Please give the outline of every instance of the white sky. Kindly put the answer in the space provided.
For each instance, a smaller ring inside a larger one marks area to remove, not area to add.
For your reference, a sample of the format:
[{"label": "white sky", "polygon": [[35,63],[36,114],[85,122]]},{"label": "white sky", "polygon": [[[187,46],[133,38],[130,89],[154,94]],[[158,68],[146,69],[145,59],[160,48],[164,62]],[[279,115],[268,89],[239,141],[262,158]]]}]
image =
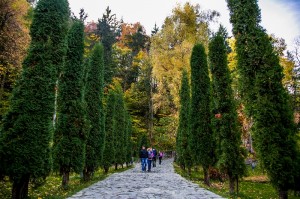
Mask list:
[{"label": "white sky", "polygon": [[[123,18],[124,22],[131,23],[140,22],[145,28],[149,35],[156,22],[160,28],[163,23],[164,19],[172,13],[172,9],[179,3],[184,4],[187,0],[83,0],[69,0],[69,2],[71,9],[75,14],[79,13],[80,8],[84,8],[88,15],[87,21],[97,21],[98,18],[101,18],[107,6],[113,11],[111,12],[116,14],[118,19]],[[276,37],[281,37],[285,39],[289,49],[292,50],[292,44],[295,37],[300,36],[300,0],[259,0],[259,5],[261,9],[262,17],[262,26],[266,29],[269,34],[275,34]],[[229,13],[225,0],[189,0],[187,1],[193,4],[198,3],[204,10],[209,9],[218,11],[221,15],[218,21],[227,28],[229,33],[231,33],[231,26],[229,22]],[[213,27],[219,27],[216,23]]]}]

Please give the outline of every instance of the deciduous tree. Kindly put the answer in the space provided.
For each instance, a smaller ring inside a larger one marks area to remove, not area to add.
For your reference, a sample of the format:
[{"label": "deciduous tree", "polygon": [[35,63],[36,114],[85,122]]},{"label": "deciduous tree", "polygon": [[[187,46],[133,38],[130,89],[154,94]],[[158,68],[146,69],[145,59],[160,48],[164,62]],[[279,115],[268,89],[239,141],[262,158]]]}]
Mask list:
[{"label": "deciduous tree", "polygon": [[0,3],[0,70],[0,121],[2,121],[4,114],[8,111],[9,105],[9,99],[16,80],[20,74],[22,68],[21,66],[24,58],[30,41],[29,30],[29,25],[32,19],[32,10],[29,5],[25,0],[1,0]]}]

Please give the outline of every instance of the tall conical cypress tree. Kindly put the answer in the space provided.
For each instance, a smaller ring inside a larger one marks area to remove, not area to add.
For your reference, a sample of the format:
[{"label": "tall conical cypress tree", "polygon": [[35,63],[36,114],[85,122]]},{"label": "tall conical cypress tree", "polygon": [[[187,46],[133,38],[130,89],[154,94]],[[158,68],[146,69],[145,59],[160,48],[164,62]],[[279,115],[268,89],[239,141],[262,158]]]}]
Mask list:
[{"label": "tall conical cypress tree", "polygon": [[210,66],[212,77],[212,93],[213,109],[216,114],[220,114],[220,118],[215,118],[212,123],[214,128],[213,128],[216,139],[218,166],[222,171],[228,175],[230,183],[230,193],[234,194],[235,181],[245,173],[245,168],[244,159],[242,155],[241,140],[241,133],[237,126],[237,114],[232,91],[230,74],[227,63],[227,50],[224,35],[222,35],[221,30],[211,39],[209,46],[209,54]]},{"label": "tall conical cypress tree", "polygon": [[85,158],[85,143],[86,139],[85,124],[85,106],[82,99],[83,97],[83,64],[84,42],[84,25],[82,21],[74,20],[71,28],[68,34],[67,42],[68,44],[66,60],[59,83],[59,87],[57,101],[58,106],[57,111],[58,114],[57,125],[55,129],[54,142],[54,156],[53,154],[55,168],[58,168],[63,177],[62,181],[62,185],[65,189],[68,185],[69,179],[69,174],[72,170],[78,173],[82,171],[83,169]]},{"label": "tall conical cypress tree", "polygon": [[114,114],[115,120],[115,168],[116,170],[118,165],[122,165],[124,164],[126,155],[124,154],[126,145],[123,143],[124,139],[124,131],[126,126],[125,123],[125,108],[124,104],[123,93],[121,85],[118,81],[114,83],[115,89],[116,98],[115,109],[115,116]]},{"label": "tall conical cypress tree", "polygon": [[204,46],[201,44],[196,44],[193,49],[191,57],[191,114],[190,118],[191,126],[191,133],[190,137],[191,149],[193,151],[194,163],[197,165],[202,165],[204,172],[204,182],[208,185],[210,185],[209,175],[208,171],[209,167],[213,162],[214,156],[213,148],[214,144],[211,126],[210,99],[210,81],[208,73],[207,57],[206,55]]},{"label": "tall conical cypress tree", "polygon": [[133,148],[133,144],[131,139],[132,135],[133,128],[132,127],[132,120],[127,110],[126,113],[126,138],[125,136],[126,142],[126,147],[125,151],[126,155],[126,159],[125,161],[127,165],[127,166],[132,162]]},{"label": "tall conical cypress tree", "polygon": [[115,131],[116,127],[115,123],[115,114],[116,108],[115,110],[116,96],[114,89],[110,89],[107,98],[106,112],[105,121],[105,139],[104,146],[102,163],[104,170],[105,173],[107,173],[110,167],[115,161],[116,150],[115,149]]},{"label": "tall conical cypress tree", "polygon": [[85,180],[89,180],[93,172],[101,165],[101,161],[103,153],[105,133],[104,130],[104,119],[103,96],[103,70],[104,66],[103,59],[103,46],[99,44],[96,44],[92,52],[88,69],[87,79],[85,91],[85,98],[87,105],[87,120],[89,121],[91,128],[88,136],[86,148],[86,158],[84,172],[83,172]]},{"label": "tall conical cypress tree", "polygon": [[230,20],[233,26],[233,33],[236,38],[236,48],[238,61],[239,83],[239,88],[242,101],[245,105],[246,111],[249,117],[253,115],[255,110],[254,107],[254,101],[256,100],[255,87],[255,75],[257,67],[259,64],[259,59],[255,61],[254,56],[258,58],[260,53],[257,49],[257,30],[262,28],[258,27],[261,20],[261,16],[260,11],[257,4],[257,0],[247,0],[243,2],[236,0],[227,0],[228,5],[230,12]]},{"label": "tall conical cypress tree", "polygon": [[177,133],[176,146],[177,158],[178,164],[180,164],[183,168],[187,167],[190,172],[190,170],[192,165],[190,149],[189,141],[190,125],[190,88],[188,75],[186,70],[184,70],[182,74],[181,86],[180,93],[180,101],[179,120],[179,124]]},{"label": "tall conical cypress tree", "polygon": [[30,30],[31,42],[28,54],[23,63],[23,70],[20,78],[17,82],[11,98],[10,109],[3,122],[3,127],[1,131],[1,150],[1,162],[6,174],[13,180],[12,198],[25,198],[28,194],[28,184],[30,178],[38,178],[47,176],[51,167],[50,154],[51,132],[53,129],[52,122],[52,118],[54,110],[55,92],[55,83],[57,79],[59,70],[63,63],[63,59],[66,51],[65,44],[65,39],[67,32],[69,16],[69,8],[67,0],[40,0],[35,9],[32,24]]},{"label": "tall conical cypress tree", "polygon": [[243,89],[245,106],[254,111],[250,112],[254,119],[254,127],[255,144],[258,150],[260,160],[265,168],[273,186],[279,191],[279,198],[288,198],[287,191],[292,188],[293,183],[296,172],[296,164],[292,162],[297,159],[296,142],[296,129],[293,120],[292,108],[289,105],[289,98],[287,93],[282,84],[283,73],[282,68],[279,64],[279,60],[273,48],[270,40],[264,29],[259,25],[260,21],[260,11],[256,0],[241,1],[235,0],[227,0],[233,26],[233,32],[237,41],[236,45],[238,57],[238,66],[241,76],[240,83],[247,89]]}]

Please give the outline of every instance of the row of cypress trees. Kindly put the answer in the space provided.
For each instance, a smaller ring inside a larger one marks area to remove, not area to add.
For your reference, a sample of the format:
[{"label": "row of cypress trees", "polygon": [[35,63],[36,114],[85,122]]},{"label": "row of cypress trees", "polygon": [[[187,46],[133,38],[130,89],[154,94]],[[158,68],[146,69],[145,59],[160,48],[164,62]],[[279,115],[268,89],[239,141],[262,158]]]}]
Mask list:
[{"label": "row of cypress trees", "polygon": [[122,88],[120,83],[116,80],[115,80],[109,91],[107,98],[105,127],[106,137],[106,141],[104,146],[103,157],[103,167],[105,172],[108,172],[109,167],[113,164],[115,165],[115,169],[117,169],[119,164],[123,167],[124,162],[128,165],[131,161],[132,155],[132,143],[131,139],[132,131],[132,126],[131,119],[128,112],[124,102],[124,96]]},{"label": "row of cypress trees", "polygon": [[[192,166],[202,166],[204,173],[204,182],[210,186],[209,172],[209,168],[216,165],[222,172],[228,175],[230,184],[230,193],[234,193],[235,187],[235,183],[245,172],[245,167],[242,148],[240,147],[241,143],[241,134],[237,127],[237,114],[232,90],[229,70],[227,64],[227,51],[225,38],[222,29],[211,39],[209,46],[209,59],[212,81],[210,81],[207,61],[207,57],[203,44],[196,44],[193,49],[191,57],[191,90],[189,86],[189,80],[187,72],[183,71],[181,88],[180,93],[180,100],[179,123],[177,135],[177,161],[181,167],[187,168],[190,173]],[[220,116],[215,118],[213,114],[217,114]]]},{"label": "row of cypress trees", "polygon": [[283,72],[279,62],[278,56],[274,50],[270,39],[266,32],[260,24],[261,20],[261,13],[258,5],[257,0],[249,0],[245,1],[235,0],[227,0],[228,7],[230,11],[230,20],[233,26],[233,33],[236,39],[236,43],[238,67],[237,66],[240,76],[239,83],[243,102],[246,108],[248,117],[254,118],[254,143],[258,153],[260,161],[266,170],[272,184],[278,192],[279,198],[284,199],[288,197],[288,190],[293,189],[298,182],[300,174],[299,170],[300,160],[299,147],[296,142],[297,131],[293,119],[293,113],[289,101],[289,96],[282,84]]},{"label": "row of cypress trees", "polygon": [[[23,70],[20,78],[17,82],[12,96],[10,109],[4,120],[0,135],[0,174],[9,176],[13,183],[12,198],[27,198],[29,180],[45,179],[51,171],[58,172],[62,175],[62,185],[65,189],[68,185],[70,172],[83,173],[84,180],[90,180],[94,172],[100,167],[104,167],[105,171],[114,164],[122,164],[131,160],[131,144],[130,139],[132,131],[130,117],[125,108],[122,89],[118,86],[110,91],[113,96],[114,100],[107,99],[107,107],[105,112],[103,89],[104,69],[103,56],[104,52],[102,44],[96,44],[86,62],[84,58],[84,26],[82,18],[70,20],[70,12],[67,0],[39,0],[35,9],[30,32],[32,38],[28,54],[23,64]],[[114,112],[112,122],[109,122],[110,116]],[[110,132],[114,133],[112,139],[110,139]],[[112,110],[110,103],[114,102]],[[109,127],[114,130],[109,132]],[[114,155],[110,153],[116,151]]]},{"label": "row of cypress trees", "polygon": [[[230,19],[233,26],[233,33],[236,39],[239,79],[239,86],[242,102],[246,108],[246,114],[254,120],[254,144],[257,150],[260,162],[266,170],[272,184],[278,192],[279,198],[284,199],[288,197],[288,190],[294,189],[298,182],[300,174],[299,169],[300,161],[299,148],[297,144],[297,130],[293,121],[293,115],[289,100],[289,96],[282,84],[283,73],[280,65],[278,56],[274,50],[269,37],[260,25],[261,17],[260,11],[256,0],[227,0],[230,13]],[[234,181],[244,174],[245,168],[243,161],[243,151],[240,145],[240,133],[237,127],[237,115],[234,103],[229,72],[227,65],[226,48],[224,37],[221,30],[211,40],[209,46],[209,57],[212,82],[211,96],[209,89],[210,84],[204,47],[200,44],[195,45],[191,58],[191,98],[190,117],[187,116],[189,104],[188,98],[189,94],[187,77],[183,74],[181,93],[181,103],[179,124],[177,140],[178,163],[190,168],[189,157],[183,155],[186,150],[192,151],[193,165],[203,165],[205,183],[209,185],[209,180],[207,174],[207,168],[213,164],[228,175],[230,184],[230,193],[234,193]],[[209,111],[209,97],[210,95],[212,112]],[[187,138],[191,140],[186,148],[185,142]],[[209,114],[217,114],[215,118]]]}]

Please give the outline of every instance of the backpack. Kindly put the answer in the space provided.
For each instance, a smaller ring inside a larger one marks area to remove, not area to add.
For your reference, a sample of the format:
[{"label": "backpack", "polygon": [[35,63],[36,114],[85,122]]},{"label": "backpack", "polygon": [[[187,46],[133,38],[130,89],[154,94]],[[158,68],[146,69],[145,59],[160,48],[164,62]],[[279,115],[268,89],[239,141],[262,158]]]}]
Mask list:
[{"label": "backpack", "polygon": [[151,151],[149,151],[148,154],[148,159],[152,159],[154,156],[153,152]]}]

